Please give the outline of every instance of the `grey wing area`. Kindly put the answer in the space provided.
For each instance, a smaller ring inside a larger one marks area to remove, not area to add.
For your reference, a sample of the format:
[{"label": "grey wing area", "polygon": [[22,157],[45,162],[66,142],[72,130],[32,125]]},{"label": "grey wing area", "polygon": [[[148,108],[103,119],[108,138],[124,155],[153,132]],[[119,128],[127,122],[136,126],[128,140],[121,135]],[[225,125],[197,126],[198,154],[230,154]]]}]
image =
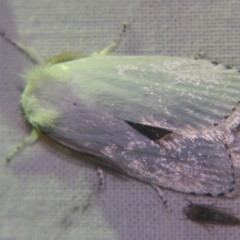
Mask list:
[{"label": "grey wing area", "polygon": [[226,142],[226,147],[228,148],[229,156],[230,157],[233,164],[234,175],[235,179],[235,191],[229,194],[230,198],[232,196],[238,196],[240,191],[240,127],[239,123],[240,117],[240,106],[237,106],[233,113],[228,117],[224,123],[226,130],[227,128],[229,132],[230,133],[225,136]]},{"label": "grey wing area", "polygon": [[[163,128],[182,134],[186,134],[186,129],[203,129],[220,123],[225,117],[229,116],[238,103],[240,90],[240,77],[237,70],[228,70],[222,65],[216,65],[204,60],[198,60],[170,57],[107,57],[101,58],[97,57],[82,60],[80,74],[74,73],[75,82],[79,80],[79,75],[81,75],[81,100],[88,103],[90,108],[96,111],[129,121],[151,126]],[[69,64],[77,64],[73,62]]]},{"label": "grey wing area", "polygon": [[[80,152],[90,153],[97,158],[103,159],[111,165],[121,169],[129,175],[140,180],[185,193],[210,194],[215,196],[228,193],[234,188],[234,176],[233,171],[226,147],[221,141],[208,141],[199,136],[192,140],[184,138],[180,135],[175,133],[170,133],[165,134],[164,139],[158,142],[148,135],[148,126],[141,126],[146,128],[145,132],[140,132],[139,128],[133,127],[133,124],[111,116],[105,116],[89,110],[87,107],[77,105],[71,110],[64,114],[56,123],[55,127],[42,129],[45,134],[51,138],[64,145]],[[156,127],[156,132],[161,132],[161,129]],[[150,132],[154,131],[151,127]]]}]

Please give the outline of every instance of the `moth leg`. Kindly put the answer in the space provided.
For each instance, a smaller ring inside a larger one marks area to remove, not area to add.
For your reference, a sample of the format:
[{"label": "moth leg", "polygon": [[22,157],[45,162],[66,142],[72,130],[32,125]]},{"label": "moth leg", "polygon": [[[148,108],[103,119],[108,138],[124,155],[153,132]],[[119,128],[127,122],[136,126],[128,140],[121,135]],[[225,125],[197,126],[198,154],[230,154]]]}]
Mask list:
[{"label": "moth leg", "polygon": [[6,35],[4,32],[0,32],[0,35],[8,42],[20,51],[24,53],[28,58],[29,60],[35,64],[39,64],[43,62],[41,58],[35,50],[31,47],[27,47],[22,44],[19,42],[12,39],[7,36]]},{"label": "moth leg", "polygon": [[117,49],[121,43],[124,38],[126,34],[126,30],[129,24],[127,23],[129,22],[124,22],[123,25],[123,27],[121,32],[118,37],[111,42],[110,45],[109,45],[99,53],[97,54],[102,55],[107,55]]},{"label": "moth leg", "polygon": [[[99,183],[97,189],[97,193],[101,192],[103,188],[104,184],[105,186],[105,181],[104,172],[101,167],[98,166],[97,168],[97,172],[99,179]],[[87,200],[82,209],[82,212],[84,212],[88,209],[92,202],[92,194],[88,194],[90,195],[87,198]]]},{"label": "moth leg", "polygon": [[207,56],[206,55],[204,51],[199,51],[198,53],[193,56],[193,58],[194,60],[203,59]]},{"label": "moth leg", "polygon": [[[203,59],[208,60],[208,59],[205,52],[204,51],[200,51],[192,57],[194,60]],[[224,63],[225,68],[229,69],[233,69],[235,67],[232,65],[225,65]],[[210,60],[211,63],[215,65],[218,65],[219,63],[220,62]]]},{"label": "moth leg", "polygon": [[8,155],[6,159],[6,163],[9,163],[12,158],[21,150],[25,147],[34,143],[38,140],[39,136],[39,134],[38,130],[34,129],[33,129],[29,136],[17,145]]},{"label": "moth leg", "polygon": [[159,186],[152,184],[150,184],[157,192],[160,198],[162,199],[163,203],[166,208],[168,212],[171,212],[171,209],[167,200],[165,197],[163,192]]},{"label": "moth leg", "polygon": [[104,172],[101,167],[98,166],[97,168],[97,172],[99,179],[98,190],[96,191],[101,192],[102,191],[105,184],[105,177]]},{"label": "moth leg", "polygon": [[87,210],[90,206],[92,203],[92,194],[89,194],[87,198],[85,203],[82,208],[82,213],[86,211],[87,211]]},{"label": "moth leg", "polygon": [[210,225],[210,224],[199,222],[195,222],[201,224],[208,232],[214,229],[214,226]]}]

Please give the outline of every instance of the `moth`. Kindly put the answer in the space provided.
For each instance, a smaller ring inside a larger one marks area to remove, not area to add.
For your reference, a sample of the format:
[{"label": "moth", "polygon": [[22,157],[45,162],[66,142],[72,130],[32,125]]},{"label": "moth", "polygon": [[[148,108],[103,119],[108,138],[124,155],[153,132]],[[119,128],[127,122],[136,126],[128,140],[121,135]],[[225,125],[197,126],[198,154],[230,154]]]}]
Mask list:
[{"label": "moth", "polygon": [[225,66],[202,59],[198,59],[163,56],[117,56],[109,55],[121,42],[125,34],[127,24],[124,24],[123,30],[118,38],[102,51],[89,56],[78,53],[62,53],[46,61],[32,54],[28,48],[8,38],[5,34],[1,33],[3,37],[25,53],[36,65],[22,76],[26,84],[20,100],[24,112],[24,116],[33,128],[33,132],[8,155],[8,161],[24,146],[35,142],[41,133],[60,144],[72,150],[92,156],[101,162],[121,171],[132,177],[155,186],[169,189],[180,192],[204,195],[234,197],[239,195],[240,151],[239,145],[240,111],[239,105],[240,93],[240,78],[239,71]]},{"label": "moth", "polygon": [[197,204],[190,202],[190,204],[186,207],[183,210],[188,219],[199,223],[204,225],[205,226],[218,225],[222,225],[231,226],[240,225],[240,219],[236,217],[230,213],[220,208],[213,205],[199,204]]}]

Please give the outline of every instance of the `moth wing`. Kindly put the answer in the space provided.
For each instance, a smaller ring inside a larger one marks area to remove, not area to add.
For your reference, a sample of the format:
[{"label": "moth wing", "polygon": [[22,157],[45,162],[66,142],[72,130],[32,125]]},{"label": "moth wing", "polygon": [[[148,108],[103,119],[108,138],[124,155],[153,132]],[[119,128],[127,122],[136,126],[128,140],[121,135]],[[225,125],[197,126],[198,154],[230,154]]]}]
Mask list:
[{"label": "moth wing", "polygon": [[74,73],[77,79],[81,84],[81,90],[79,89],[82,101],[88,103],[90,109],[128,121],[156,127],[164,128],[182,134],[186,134],[186,129],[193,129],[198,130],[210,127],[219,123],[227,116],[229,116],[238,103],[240,90],[240,77],[237,70],[228,70],[222,65],[215,65],[208,61],[204,60],[198,60],[170,57],[156,57],[152,56],[148,57],[118,57],[111,56],[107,57],[93,57],[82,59],[80,64],[74,61],[70,64],[78,64],[79,70],[79,74]]},{"label": "moth wing", "polygon": [[156,143],[143,134],[141,134],[127,123],[121,119],[103,115],[89,110],[86,106],[77,104],[72,110],[67,112],[58,120],[53,128],[46,128],[42,130],[47,136],[72,149],[82,152],[90,154],[114,167],[123,171],[129,175],[140,180],[175,190],[188,193],[219,195],[231,191],[234,187],[234,178],[228,154],[224,145],[220,142],[208,142],[200,137],[192,141],[177,134],[169,135],[167,140],[172,143],[167,147],[162,143]]},{"label": "moth wing", "polygon": [[226,129],[219,127],[213,127],[214,123],[219,124],[227,114],[231,114],[232,110],[236,105],[240,86],[240,80],[238,74],[235,70],[227,70],[222,66],[215,66],[208,61],[163,57],[91,57],[54,65],[52,69],[60,76],[67,73],[69,81],[60,80],[65,84],[61,93],[57,91],[57,97],[54,102],[54,108],[58,109],[61,115],[51,128],[41,128],[45,134],[64,145],[81,152],[89,153],[100,159],[104,159],[111,165],[121,169],[131,176],[150,183],[183,192],[192,192],[198,194],[210,194],[214,196],[231,192],[235,187],[235,175],[229,152],[222,137],[227,135]]}]

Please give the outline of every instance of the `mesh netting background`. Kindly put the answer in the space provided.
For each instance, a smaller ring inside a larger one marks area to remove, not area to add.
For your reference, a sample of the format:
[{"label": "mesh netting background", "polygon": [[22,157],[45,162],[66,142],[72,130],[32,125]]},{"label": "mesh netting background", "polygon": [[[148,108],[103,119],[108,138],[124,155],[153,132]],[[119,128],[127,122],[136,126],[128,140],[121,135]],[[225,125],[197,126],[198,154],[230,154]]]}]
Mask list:
[{"label": "mesh netting background", "polygon": [[[172,209],[171,213],[167,212],[156,192],[147,185],[107,170],[104,190],[98,193],[97,188],[99,182],[95,166],[78,158],[69,155],[43,141],[39,141],[16,156],[10,166],[5,167],[4,158],[13,147],[28,135],[30,128],[24,121],[19,104],[22,86],[21,73],[31,65],[24,55],[0,38],[0,154],[1,158],[0,165],[0,240],[42,240],[51,239],[55,240],[72,239],[132,240],[181,239],[239,239],[239,228],[216,227],[208,232],[204,227],[186,220],[181,210],[187,203],[185,198],[200,203],[214,203],[216,199],[188,196],[170,191],[164,191]],[[131,23],[126,39],[115,53],[123,55],[168,55],[190,57],[203,49],[209,59],[240,67],[239,25],[240,21],[240,0],[196,1],[132,0],[128,1],[106,0],[95,1],[87,0],[45,0],[41,1],[19,0],[0,0],[0,28],[13,38],[29,46],[33,46],[44,59],[63,51],[76,50],[91,53],[102,49],[118,35],[123,20]],[[228,209],[240,216],[240,200],[218,200],[217,205]]]}]

